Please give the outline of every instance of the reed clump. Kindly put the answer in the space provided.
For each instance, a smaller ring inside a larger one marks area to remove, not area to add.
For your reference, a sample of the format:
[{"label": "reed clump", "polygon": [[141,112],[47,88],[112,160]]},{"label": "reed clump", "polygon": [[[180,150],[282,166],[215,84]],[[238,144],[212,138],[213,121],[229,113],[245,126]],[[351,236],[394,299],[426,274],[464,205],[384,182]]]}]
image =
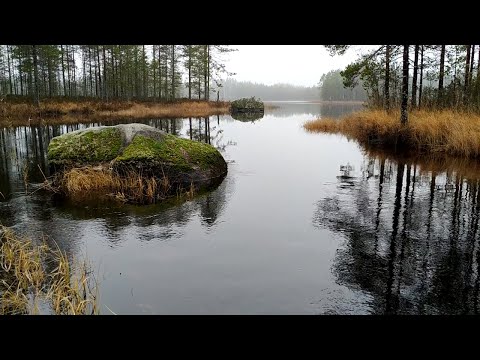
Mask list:
[{"label": "reed clump", "polygon": [[45,244],[36,245],[29,239],[20,237],[7,227],[0,225],[0,314],[40,314],[40,304],[52,314],[82,315],[99,313],[97,302],[98,297],[97,286],[94,282],[86,262],[77,266],[72,266],[66,255],[58,248],[52,249]]},{"label": "reed clump", "polygon": [[149,176],[138,170],[132,169],[120,173],[105,166],[86,166],[79,168],[73,168],[57,173],[53,183],[57,193],[60,193],[74,201],[82,201],[92,199],[113,199],[121,202],[139,204],[152,204],[166,199],[171,196],[184,197],[191,199],[195,195],[196,189],[193,183],[188,188],[184,189],[178,185],[173,184],[164,173],[161,177]]},{"label": "reed clump", "polygon": [[365,110],[358,112],[352,113],[340,119],[333,119],[327,118],[310,121],[304,124],[305,130],[313,132],[320,132],[342,134],[348,138],[357,140],[361,145],[378,145],[382,147],[388,147],[403,148],[409,151],[434,154],[445,154],[464,157],[480,157],[480,115],[475,113],[449,110],[415,110],[410,113],[408,122],[405,126],[400,123],[400,111],[387,112],[383,110]]}]

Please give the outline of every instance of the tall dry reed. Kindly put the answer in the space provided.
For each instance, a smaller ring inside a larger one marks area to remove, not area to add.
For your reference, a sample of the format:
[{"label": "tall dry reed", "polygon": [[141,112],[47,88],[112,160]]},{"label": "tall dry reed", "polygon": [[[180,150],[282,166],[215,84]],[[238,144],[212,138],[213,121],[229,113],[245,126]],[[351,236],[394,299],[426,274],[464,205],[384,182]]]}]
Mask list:
[{"label": "tall dry reed", "polygon": [[120,174],[111,169],[100,166],[95,167],[89,166],[79,168],[71,168],[57,174],[57,178],[54,181],[56,188],[67,197],[75,201],[87,200],[93,198],[97,199],[106,198],[114,199],[124,202],[143,204],[149,204],[164,200],[174,192],[179,196],[185,196],[188,198],[192,198],[195,192],[195,188],[193,184],[187,189],[175,188],[166,175],[159,178],[151,176],[147,176],[141,172],[133,169]]}]

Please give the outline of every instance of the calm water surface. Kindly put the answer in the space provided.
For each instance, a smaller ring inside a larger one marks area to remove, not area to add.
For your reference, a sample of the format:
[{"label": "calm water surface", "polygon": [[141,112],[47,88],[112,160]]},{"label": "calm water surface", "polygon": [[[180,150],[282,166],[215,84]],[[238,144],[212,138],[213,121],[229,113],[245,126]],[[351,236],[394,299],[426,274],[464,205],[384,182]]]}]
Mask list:
[{"label": "calm water surface", "polygon": [[[181,136],[211,143],[221,151],[229,165],[228,175],[218,188],[191,201],[175,205],[123,206],[91,204],[79,206],[53,203],[48,195],[35,190],[47,171],[45,150],[51,137],[76,129],[100,124],[0,129],[0,222],[36,239],[46,238],[53,247],[53,240],[72,258],[87,257],[94,266],[100,286],[101,313],[109,314],[108,308],[119,314],[385,314],[478,313],[480,253],[477,229],[480,212],[479,170],[476,164],[455,161],[425,162],[363,151],[357,144],[339,136],[306,133],[301,125],[306,121],[321,116],[337,116],[361,106],[329,106],[305,103],[276,103],[280,108],[269,110],[262,119],[246,123],[225,116],[197,119],[148,120],[144,122]],[[349,174],[341,173],[340,166],[349,164],[353,168]]]}]

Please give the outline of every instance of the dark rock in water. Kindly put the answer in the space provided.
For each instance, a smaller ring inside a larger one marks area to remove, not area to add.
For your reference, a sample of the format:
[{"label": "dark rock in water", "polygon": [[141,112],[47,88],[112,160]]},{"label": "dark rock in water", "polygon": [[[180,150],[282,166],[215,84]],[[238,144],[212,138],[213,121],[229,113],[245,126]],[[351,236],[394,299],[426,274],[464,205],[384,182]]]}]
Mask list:
[{"label": "dark rock in water", "polygon": [[263,102],[260,101],[260,99],[256,100],[254,96],[250,98],[244,98],[236,100],[231,103],[230,111],[232,114],[237,113],[263,113],[264,111],[264,106]]},{"label": "dark rock in water", "polygon": [[152,176],[162,179],[165,175],[171,183],[188,186],[192,183],[199,186],[208,185],[223,178],[227,172],[227,165],[223,157],[217,149],[208,144],[181,138],[143,124],[134,123],[111,126],[94,127],[69,133],[53,138],[48,147],[48,157],[49,163],[56,171],[68,168],[109,163],[109,167],[120,174],[134,169],[146,177]]}]

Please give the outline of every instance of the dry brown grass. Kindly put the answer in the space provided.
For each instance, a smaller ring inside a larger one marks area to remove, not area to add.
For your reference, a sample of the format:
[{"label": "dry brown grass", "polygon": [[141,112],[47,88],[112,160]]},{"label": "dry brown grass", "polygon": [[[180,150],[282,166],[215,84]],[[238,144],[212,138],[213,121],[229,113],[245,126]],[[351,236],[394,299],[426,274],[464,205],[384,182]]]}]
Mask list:
[{"label": "dry brown grass", "polygon": [[[66,314],[70,315],[87,314],[98,314],[97,301],[98,297],[96,284],[92,289],[92,281],[86,263],[72,268],[65,254],[58,249],[51,250],[45,243],[41,245],[34,245],[31,240],[19,237],[10,229],[0,225],[0,314],[39,314],[38,301],[48,305],[49,309],[55,314]],[[48,270],[53,263],[54,270]]]},{"label": "dry brown grass", "polygon": [[96,121],[122,119],[129,118],[133,119],[152,118],[189,117],[204,117],[229,113],[229,102],[222,102],[187,100],[172,102],[115,101],[110,102],[94,101],[65,101],[47,100],[41,102],[39,108],[35,108],[31,103],[14,103],[4,102],[0,103],[0,127],[23,126],[42,124],[57,124],[76,123],[88,121]]},{"label": "dry brown grass", "polygon": [[92,199],[115,199],[121,202],[126,202],[140,204],[151,204],[164,200],[172,195],[174,189],[176,192],[177,196],[191,198],[195,195],[195,187],[192,183],[189,189],[174,188],[169,179],[164,175],[160,179],[150,176],[146,176],[140,172],[132,169],[120,175],[108,167],[102,166],[92,167],[91,165],[79,168],[71,168],[57,174],[57,178],[54,180],[55,186],[60,193],[72,200],[77,201],[82,201]]},{"label": "dry brown grass", "polygon": [[339,120],[325,118],[307,122],[304,126],[306,130],[314,132],[339,133],[356,140],[363,145],[377,143],[387,147],[398,146],[413,151],[452,155],[466,157],[478,157],[480,153],[480,115],[475,113],[459,112],[449,110],[433,111],[414,111],[409,114],[409,123],[405,126],[401,126],[399,111],[388,113],[382,110],[365,110],[350,114]]}]

